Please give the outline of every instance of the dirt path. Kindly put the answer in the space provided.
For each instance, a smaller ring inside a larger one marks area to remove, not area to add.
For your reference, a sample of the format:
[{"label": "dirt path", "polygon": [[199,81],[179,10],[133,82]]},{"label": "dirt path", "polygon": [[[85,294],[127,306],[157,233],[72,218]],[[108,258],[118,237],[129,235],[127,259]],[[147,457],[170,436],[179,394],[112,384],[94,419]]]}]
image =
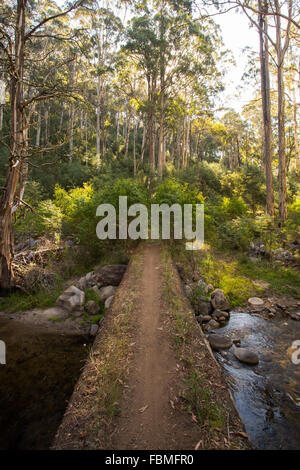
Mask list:
[{"label": "dirt path", "polygon": [[122,406],[121,415],[117,424],[117,430],[113,437],[112,446],[117,449],[179,449],[194,448],[197,442],[198,433],[191,422],[181,413],[180,420],[171,405],[177,398],[179,392],[177,379],[179,366],[176,361],[164,320],[162,297],[161,256],[159,245],[150,245],[145,248],[144,255],[140,297],[137,319],[137,334],[135,340],[135,355],[128,379],[127,388]]},{"label": "dirt path", "polygon": [[[57,432],[52,449],[176,450],[230,448],[241,449],[250,447],[244,429],[229,393],[220,369],[195,319],[190,306],[183,294],[179,277],[165,251],[158,245],[140,245],[132,258],[125,275],[116,293],[114,301],[94,342],[91,358],[87,363],[76,387],[63,421]],[[204,419],[199,414],[199,422],[193,411],[203,413]],[[195,382],[190,384],[191,376]]]}]

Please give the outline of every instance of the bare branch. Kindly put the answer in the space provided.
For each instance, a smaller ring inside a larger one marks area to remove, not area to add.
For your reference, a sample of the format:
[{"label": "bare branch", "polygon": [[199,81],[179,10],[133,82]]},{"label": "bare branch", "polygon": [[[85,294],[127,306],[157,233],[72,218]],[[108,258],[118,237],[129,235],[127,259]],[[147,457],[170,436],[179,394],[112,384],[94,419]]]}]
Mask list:
[{"label": "bare branch", "polygon": [[35,26],[26,34],[25,39],[26,40],[27,40],[40,28],[45,24],[55,19],[62,17],[66,15],[75,9],[76,9],[83,5],[86,0],[78,0],[68,9],[63,12],[59,13],[43,19],[40,23]]}]

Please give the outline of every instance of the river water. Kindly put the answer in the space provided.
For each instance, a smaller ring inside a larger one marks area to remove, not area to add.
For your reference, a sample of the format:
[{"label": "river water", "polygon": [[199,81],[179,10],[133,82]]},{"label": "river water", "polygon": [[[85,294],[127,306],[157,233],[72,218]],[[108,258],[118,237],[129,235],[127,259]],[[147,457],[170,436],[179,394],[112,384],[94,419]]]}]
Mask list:
[{"label": "river water", "polygon": [[61,333],[50,329],[30,326],[17,321],[0,318],[0,339],[6,343],[6,365],[0,364],[0,449],[49,449],[57,429],[62,419],[75,385],[79,377],[89,352],[90,338],[79,334]]},{"label": "river water", "polygon": [[295,340],[300,340],[300,323],[292,320],[266,320],[258,315],[232,312],[229,322],[217,332],[227,335],[233,339],[240,339],[242,347],[248,348],[258,353],[261,362],[256,366],[249,366],[238,361],[233,354],[234,345],[229,351],[215,354],[223,368],[226,378],[234,397],[239,412],[251,441],[257,449],[300,449],[300,365],[293,364],[288,349]]}]

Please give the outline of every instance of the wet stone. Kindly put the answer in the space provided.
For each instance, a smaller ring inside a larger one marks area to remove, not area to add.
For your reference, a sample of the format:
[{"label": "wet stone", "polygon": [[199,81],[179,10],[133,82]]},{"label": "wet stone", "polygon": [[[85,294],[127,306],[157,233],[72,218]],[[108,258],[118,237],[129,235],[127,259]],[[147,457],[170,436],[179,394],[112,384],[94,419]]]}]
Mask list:
[{"label": "wet stone", "polygon": [[258,364],[259,360],[259,359],[258,355],[254,352],[248,349],[244,348],[235,348],[233,352],[234,356],[241,362],[252,365],[254,365]]},{"label": "wet stone", "polygon": [[229,337],[225,335],[215,334],[211,334],[210,336],[209,334],[208,340],[212,349],[217,351],[220,350],[225,349],[229,349],[232,345],[232,341]]}]

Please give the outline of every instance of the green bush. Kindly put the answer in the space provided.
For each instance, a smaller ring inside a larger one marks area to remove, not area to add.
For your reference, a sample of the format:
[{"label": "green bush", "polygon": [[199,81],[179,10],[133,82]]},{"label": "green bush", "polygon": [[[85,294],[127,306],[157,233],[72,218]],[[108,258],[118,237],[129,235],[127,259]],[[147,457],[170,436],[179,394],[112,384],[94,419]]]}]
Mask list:
[{"label": "green bush", "polygon": [[103,244],[96,236],[96,227],[99,220],[96,215],[96,210],[99,205],[105,203],[112,204],[115,208],[118,215],[119,196],[127,196],[127,202],[129,206],[135,203],[141,203],[148,205],[149,199],[145,187],[138,181],[131,179],[119,179],[113,183],[110,181],[105,183],[100,191],[95,191],[91,185],[85,184],[81,188],[77,188],[67,191],[59,187],[55,188],[55,204],[63,211],[63,231],[64,235],[72,236],[79,244],[89,247],[90,251],[98,251]]},{"label": "green bush", "polygon": [[292,235],[300,237],[300,199],[296,199],[296,201],[289,205],[288,208],[288,218],[286,226],[289,231],[293,232]]},{"label": "green bush", "polygon": [[241,197],[234,197],[230,198],[224,197],[221,209],[222,212],[226,218],[231,219],[244,216],[247,212],[247,207]]},{"label": "green bush", "polygon": [[29,230],[31,234],[36,236],[40,236],[44,234],[53,235],[59,237],[61,233],[63,215],[59,207],[58,207],[50,200],[45,200],[40,203],[34,212],[28,211],[24,217],[19,217],[16,222],[15,226],[17,232],[25,233]]},{"label": "green bush", "polygon": [[155,189],[154,195],[151,202],[154,203],[161,204],[165,203],[169,205],[176,203],[181,205],[188,204],[203,204],[205,199],[201,193],[186,183],[182,184],[176,181],[175,179],[170,178],[162,181],[158,183]]}]

